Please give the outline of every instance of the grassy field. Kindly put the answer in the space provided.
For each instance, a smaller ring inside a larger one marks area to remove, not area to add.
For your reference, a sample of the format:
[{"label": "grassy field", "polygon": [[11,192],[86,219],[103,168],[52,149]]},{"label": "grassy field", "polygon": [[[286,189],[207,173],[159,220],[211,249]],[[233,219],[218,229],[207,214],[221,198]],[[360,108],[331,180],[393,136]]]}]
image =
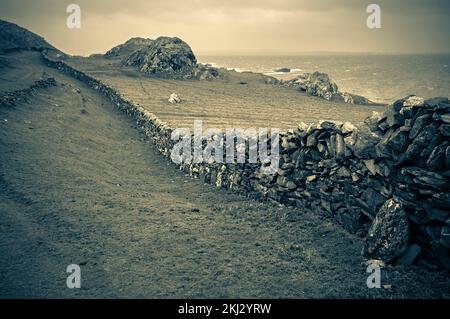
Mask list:
[{"label": "grassy field", "polygon": [[[285,130],[296,127],[302,121],[308,123],[324,120],[349,121],[353,123],[359,123],[373,112],[380,110],[384,107],[353,105],[327,101],[321,98],[309,96],[296,90],[265,83],[266,77],[260,74],[225,71],[223,77],[211,81],[171,80],[156,79],[144,75],[131,68],[115,67],[117,61],[97,58],[72,58],[68,60],[69,64],[99,79],[120,91],[122,95],[144,107],[175,128],[192,126],[194,119],[202,119],[205,127],[223,128],[230,127],[238,128],[257,127],[273,127]],[[174,105],[167,101],[171,93],[177,93],[184,102]]]},{"label": "grassy field", "polygon": [[0,92],[9,92],[19,90],[30,87],[35,81],[39,80],[43,73],[42,69],[37,70],[36,65],[40,64],[41,58],[40,53],[36,52],[20,52],[13,54],[0,54]]}]

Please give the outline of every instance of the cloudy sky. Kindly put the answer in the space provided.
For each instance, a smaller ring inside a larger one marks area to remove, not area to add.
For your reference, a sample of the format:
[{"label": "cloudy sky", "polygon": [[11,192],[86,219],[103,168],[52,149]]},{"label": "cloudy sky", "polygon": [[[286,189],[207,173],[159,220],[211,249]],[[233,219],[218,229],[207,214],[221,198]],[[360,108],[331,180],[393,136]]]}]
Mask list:
[{"label": "cloudy sky", "polygon": [[[314,51],[414,53],[433,52],[450,52],[449,32],[450,28],[450,0],[224,0],[44,0],[0,0],[0,18],[20,25],[43,36],[52,44],[67,53],[84,55],[103,52],[133,36],[154,38],[162,35],[177,36],[188,42],[197,54],[223,53],[246,54],[291,54]],[[366,25],[366,8],[371,2],[381,6],[382,29],[369,29]],[[81,7],[81,29],[68,29],[66,25],[66,7],[73,2]]]}]

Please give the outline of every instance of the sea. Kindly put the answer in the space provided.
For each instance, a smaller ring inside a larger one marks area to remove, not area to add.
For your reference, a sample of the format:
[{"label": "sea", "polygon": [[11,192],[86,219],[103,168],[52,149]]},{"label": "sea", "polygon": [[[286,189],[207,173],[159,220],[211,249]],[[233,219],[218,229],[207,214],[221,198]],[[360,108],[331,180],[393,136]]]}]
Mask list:
[{"label": "sea", "polygon": [[[275,56],[203,55],[198,57],[199,63],[208,63],[217,67],[223,67],[241,72],[248,71],[262,73],[286,80],[295,77],[302,73],[318,71],[327,73],[338,86],[340,91],[352,93],[364,96],[375,102],[384,103],[390,103],[400,98],[413,94],[424,97],[445,96],[450,97],[450,54],[407,55],[363,54],[302,54],[294,56]],[[289,68],[290,72],[276,72],[281,68]]]}]

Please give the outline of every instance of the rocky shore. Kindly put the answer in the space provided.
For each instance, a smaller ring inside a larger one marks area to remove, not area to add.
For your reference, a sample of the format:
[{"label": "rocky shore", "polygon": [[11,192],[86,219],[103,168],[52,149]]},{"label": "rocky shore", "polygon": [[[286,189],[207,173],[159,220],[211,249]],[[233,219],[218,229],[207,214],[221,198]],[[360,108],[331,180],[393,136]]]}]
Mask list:
[{"label": "rocky shore", "polygon": [[339,92],[337,84],[326,74],[317,71],[313,73],[305,73],[300,75],[293,79],[286,81],[280,81],[281,85],[299,90],[305,92],[310,95],[321,97],[327,100],[336,101],[353,104],[374,105],[377,104],[362,96],[357,95],[345,92]]},{"label": "rocky shore", "polygon": [[[447,98],[437,98],[426,100],[412,95],[392,104],[381,114],[375,114],[360,125],[325,121],[310,125],[303,124],[281,136],[281,146],[280,171],[274,176],[261,175],[258,164],[183,164],[179,167],[191,175],[221,188],[227,188],[263,200],[269,200],[316,212],[334,219],[349,231],[367,238],[364,253],[368,258],[382,259],[387,262],[399,262],[407,264],[417,261],[449,268],[449,235],[450,213],[449,209],[450,149],[449,144],[450,106]],[[140,126],[153,141],[161,153],[169,157],[174,143],[170,137],[174,129],[143,108],[124,98],[111,87],[63,62],[43,54],[47,64],[60,70],[84,82],[111,100],[117,107],[136,119]]]}]

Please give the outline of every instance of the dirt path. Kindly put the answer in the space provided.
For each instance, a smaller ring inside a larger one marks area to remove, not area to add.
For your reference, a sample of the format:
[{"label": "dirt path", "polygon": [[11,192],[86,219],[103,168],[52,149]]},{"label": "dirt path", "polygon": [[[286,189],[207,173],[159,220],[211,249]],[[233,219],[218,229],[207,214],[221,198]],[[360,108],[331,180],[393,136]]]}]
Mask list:
[{"label": "dirt path", "polygon": [[[312,214],[267,203],[259,203],[212,187],[186,177],[157,153],[131,120],[114,110],[114,106],[80,83],[61,75],[57,75],[58,87],[43,90],[28,103],[11,108],[0,108],[0,297],[129,297],[172,298],[205,297],[210,298],[233,297],[305,298],[322,297],[440,297],[449,292],[445,274],[431,273],[415,268],[407,269],[392,267],[382,271],[383,284],[391,284],[393,288],[369,290],[366,286],[366,273],[360,255],[362,240],[346,233],[339,227]],[[66,289],[66,266],[73,263],[82,265],[82,289]]]}]

